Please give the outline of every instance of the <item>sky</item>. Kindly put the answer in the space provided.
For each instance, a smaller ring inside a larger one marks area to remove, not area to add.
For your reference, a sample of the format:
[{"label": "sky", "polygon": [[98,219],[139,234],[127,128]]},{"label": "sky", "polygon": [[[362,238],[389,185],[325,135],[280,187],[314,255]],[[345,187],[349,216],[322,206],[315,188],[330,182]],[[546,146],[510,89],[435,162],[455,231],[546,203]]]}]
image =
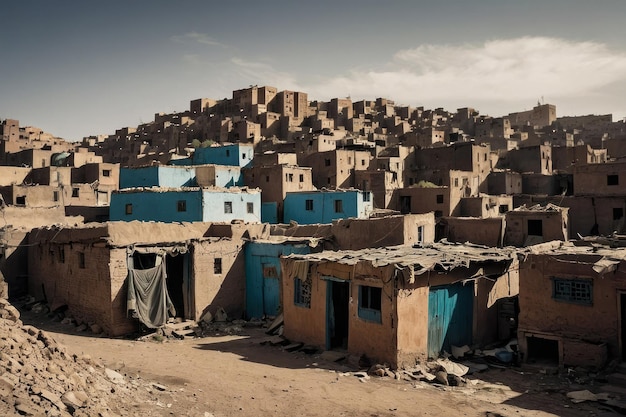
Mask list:
[{"label": "sky", "polygon": [[4,2],[0,10],[0,119],[19,119],[22,126],[35,126],[73,142],[89,135],[113,134],[116,129],[154,121],[154,113],[188,110],[190,101],[202,97],[218,99],[232,98],[232,91],[254,85],[307,92],[310,101],[349,97],[354,101],[384,97],[398,104],[450,110],[468,106],[493,117],[530,109],[539,102],[557,105],[557,116],[612,113],[615,121],[626,117],[626,3],[622,0],[412,0],[345,0],[300,2],[289,0],[219,2],[207,0],[83,0],[18,0]]}]

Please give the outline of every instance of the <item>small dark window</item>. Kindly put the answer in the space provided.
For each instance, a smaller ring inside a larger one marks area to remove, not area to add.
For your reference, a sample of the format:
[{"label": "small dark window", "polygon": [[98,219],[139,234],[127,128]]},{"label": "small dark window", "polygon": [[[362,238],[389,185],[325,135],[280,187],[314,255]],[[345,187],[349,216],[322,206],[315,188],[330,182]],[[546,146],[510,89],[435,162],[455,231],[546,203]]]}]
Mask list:
[{"label": "small dark window", "polygon": [[436,197],[436,203],[439,204],[443,204],[444,200],[444,198],[443,194],[437,194]]},{"label": "small dark window", "polygon": [[288,173],[287,175],[286,173],[286,181],[289,182],[293,182],[293,175],[292,173]]},{"label": "small dark window", "polygon": [[528,235],[537,236],[543,236],[542,225],[542,220],[533,220],[529,219],[527,224],[528,228]]},{"label": "small dark window", "polygon": [[224,213],[232,213],[232,202],[228,201],[226,202],[224,202]]},{"label": "small dark window", "polygon": [[619,207],[621,208],[613,208],[613,220],[618,220],[623,218],[624,216],[624,212],[623,208]]},{"label": "small dark window", "polygon": [[59,198],[59,194],[58,191],[53,191],[53,200],[54,202],[58,202]]},{"label": "small dark window", "polygon": [[186,212],[186,200],[179,200],[177,203],[177,211],[180,212]]},{"label": "small dark window", "polygon": [[242,159],[246,159],[246,154],[244,153],[242,153]]},{"label": "small dark window", "polygon": [[365,161],[363,158],[361,161],[361,165],[364,166],[365,166]]},{"label": "small dark window", "polygon": [[126,204],[125,207],[125,214],[128,215],[132,214],[133,212],[133,205],[131,204]]},{"label": "small dark window", "polygon": [[227,149],[226,152],[226,156],[229,157],[230,155],[230,150]]},{"label": "small dark window", "polygon": [[78,256],[79,268],[84,269],[86,268],[85,263],[85,254],[82,252],[78,252]]},{"label": "small dark window", "polygon": [[305,210],[308,211],[312,211],[313,209],[313,201],[312,199],[309,199],[305,200]]},{"label": "small dark window", "polygon": [[254,213],[254,203],[252,202],[247,202],[246,206],[247,208],[247,213],[250,214]]},{"label": "small dark window", "polygon": [[79,188],[74,187],[73,189],[72,187],[72,197],[74,198],[78,198],[79,196]]},{"label": "small dark window", "polygon": [[268,175],[266,175],[266,182],[269,182],[270,180],[270,176]]},{"label": "small dark window", "polygon": [[509,211],[509,206],[505,204],[503,204],[499,206],[499,213],[503,214]]},{"label": "small dark window", "polygon": [[362,193],[363,195],[363,201],[365,202],[369,202],[371,198],[371,193],[366,191]]},{"label": "small dark window", "polygon": [[304,182],[304,176],[303,174],[299,174],[299,182]]},{"label": "small dark window", "polygon": [[607,175],[607,185],[610,186],[619,185],[619,176],[615,174],[610,174],[612,175]]},{"label": "small dark window", "polygon": [[222,272],[222,259],[220,258],[214,258],[214,274],[221,274]]},{"label": "small dark window", "polygon": [[556,300],[568,302],[572,303],[592,305],[593,301],[593,280],[565,279],[553,278],[553,298]]},{"label": "small dark window", "polygon": [[19,196],[17,197],[16,198],[16,205],[26,206],[26,196]]},{"label": "small dark window", "polygon": [[64,247],[60,246],[62,247],[59,247],[59,262],[61,263],[65,263],[65,254]]},{"label": "small dark window", "polygon": [[112,170],[103,170],[102,174],[103,174],[104,177],[110,177],[111,171]]},{"label": "small dark window", "polygon": [[341,200],[334,200],[334,205],[335,213],[342,213],[343,211],[343,201]]},{"label": "small dark window", "polygon": [[303,280],[296,277],[294,280],[294,304],[301,307],[307,308],[311,307],[311,279]]},{"label": "small dark window", "polygon": [[381,288],[376,287],[362,286],[359,286],[359,297],[358,316],[363,319],[381,324],[381,308],[382,292]]}]

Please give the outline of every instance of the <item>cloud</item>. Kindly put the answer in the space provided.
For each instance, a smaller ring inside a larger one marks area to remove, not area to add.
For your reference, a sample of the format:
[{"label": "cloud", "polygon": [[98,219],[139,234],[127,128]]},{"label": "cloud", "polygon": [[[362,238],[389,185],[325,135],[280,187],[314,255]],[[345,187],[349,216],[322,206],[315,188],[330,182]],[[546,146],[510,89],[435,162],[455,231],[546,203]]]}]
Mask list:
[{"label": "cloud", "polygon": [[381,70],[351,70],[344,75],[333,77],[322,82],[303,86],[310,96],[319,96],[324,99],[349,95],[362,98],[387,97],[404,104],[453,102],[470,104],[474,103],[535,101],[540,97],[567,99],[599,94],[598,90],[611,84],[626,81],[626,53],[611,50],[604,44],[592,42],[575,42],[557,38],[539,37],[523,37],[514,39],[491,40],[481,44],[443,45],[422,45],[412,49],[401,50],[394,54],[393,59]]},{"label": "cloud", "polygon": [[271,64],[262,62],[245,60],[237,57],[231,58],[231,63],[235,66],[235,70],[240,77],[244,78],[250,83],[262,85],[269,85],[277,87],[280,90],[289,90],[306,91],[301,88],[296,81],[294,76],[286,72],[275,69]]},{"label": "cloud", "polygon": [[208,35],[203,33],[194,32],[190,32],[183,35],[172,36],[172,40],[176,42],[186,43],[193,42],[211,46],[215,46],[226,47],[226,45],[216,40]]}]

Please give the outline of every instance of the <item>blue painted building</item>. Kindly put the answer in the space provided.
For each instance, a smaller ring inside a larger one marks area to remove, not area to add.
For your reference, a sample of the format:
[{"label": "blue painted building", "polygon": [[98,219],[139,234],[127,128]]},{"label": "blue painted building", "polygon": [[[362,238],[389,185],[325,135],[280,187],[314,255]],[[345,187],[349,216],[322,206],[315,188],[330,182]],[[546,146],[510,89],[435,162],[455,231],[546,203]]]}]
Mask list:
[{"label": "blue painted building", "polygon": [[269,241],[252,241],[247,243],[245,247],[246,283],[246,317],[249,319],[254,317],[259,318],[266,316],[275,316],[282,311],[281,292],[281,266],[280,259],[282,255],[311,253],[311,248],[307,240],[277,242]]},{"label": "blue painted building", "polygon": [[334,220],[349,218],[367,218],[373,210],[373,200],[371,192],[351,189],[352,190],[341,190],[329,191],[321,190],[317,191],[295,192],[287,192],[284,202],[284,222],[296,221],[299,224],[307,224],[330,223]]},{"label": "blue painted building", "polygon": [[258,189],[235,188],[229,189],[220,188],[181,187],[177,188],[135,188],[117,191],[112,194],[110,208],[110,221],[130,221],[189,222],[230,222],[234,220],[243,220],[244,222],[257,223],[261,221],[261,195]]},{"label": "blue painted building", "polygon": [[196,172],[194,167],[172,166],[148,166],[134,168],[124,167],[120,168],[119,189],[139,187],[189,187],[196,186]]},{"label": "blue painted building", "polygon": [[254,155],[254,148],[252,144],[227,144],[229,145],[214,146],[203,148],[196,148],[190,160],[186,159],[171,161],[173,165],[198,165],[211,164],[232,166],[245,167],[251,166]]},{"label": "blue painted building", "polygon": [[131,168],[121,168],[119,189],[142,187],[164,187],[168,188],[201,186],[202,187],[212,186],[225,188],[243,186],[243,178],[241,174],[241,168],[237,166],[205,165],[193,166],[184,166],[169,165],[165,166],[151,166]]}]

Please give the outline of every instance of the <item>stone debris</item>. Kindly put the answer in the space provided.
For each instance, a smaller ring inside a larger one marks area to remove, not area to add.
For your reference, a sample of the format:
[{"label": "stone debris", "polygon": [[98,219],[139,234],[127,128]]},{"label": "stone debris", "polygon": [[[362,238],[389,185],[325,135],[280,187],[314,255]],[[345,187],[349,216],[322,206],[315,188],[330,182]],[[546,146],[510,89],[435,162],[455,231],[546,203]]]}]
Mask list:
[{"label": "stone debris", "polygon": [[[46,333],[32,326],[25,325],[21,322],[19,311],[4,298],[0,298],[0,415],[5,416],[21,415],[30,416],[88,417],[93,416],[131,416],[154,415],[150,410],[154,410],[155,402],[159,400],[154,394],[171,395],[164,386],[120,373],[104,366],[87,355],[69,355],[65,349]],[[99,330],[92,325],[90,330],[95,333]],[[155,392],[149,393],[147,388],[154,388]]]}]

